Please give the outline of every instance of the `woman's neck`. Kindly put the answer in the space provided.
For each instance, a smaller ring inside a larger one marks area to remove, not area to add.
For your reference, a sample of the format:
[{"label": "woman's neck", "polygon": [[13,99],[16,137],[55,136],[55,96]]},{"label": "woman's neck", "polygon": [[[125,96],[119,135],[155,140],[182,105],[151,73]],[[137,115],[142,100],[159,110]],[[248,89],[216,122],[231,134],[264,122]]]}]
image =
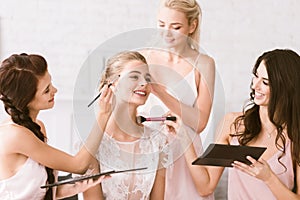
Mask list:
[{"label": "woman's neck", "polygon": [[181,59],[187,57],[187,55],[190,55],[190,51],[192,50],[190,46],[186,43],[187,44],[176,47],[168,49],[171,51],[167,51],[167,58],[169,62],[177,63],[180,62]]},{"label": "woman's neck", "polygon": [[37,122],[36,121],[39,111],[30,111],[29,117],[31,118],[33,122]]},{"label": "woman's neck", "polygon": [[274,124],[270,121],[268,113],[268,109],[267,106],[260,106],[259,112],[262,128],[263,131],[270,131],[275,128]]},{"label": "woman's neck", "polygon": [[106,130],[107,133],[118,140],[123,141],[133,141],[141,137],[141,136],[143,132],[143,127],[136,123],[137,107],[133,106],[127,103],[124,103],[124,104],[116,106],[108,122]]}]

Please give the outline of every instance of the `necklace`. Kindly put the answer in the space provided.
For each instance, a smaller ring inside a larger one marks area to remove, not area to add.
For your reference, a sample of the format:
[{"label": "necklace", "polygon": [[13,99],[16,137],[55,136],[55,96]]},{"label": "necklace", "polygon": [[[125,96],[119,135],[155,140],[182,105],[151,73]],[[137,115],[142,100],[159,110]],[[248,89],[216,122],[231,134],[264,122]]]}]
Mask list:
[{"label": "necklace", "polygon": [[267,139],[271,139],[272,135],[272,134],[276,129],[275,127],[271,132],[267,132]]}]

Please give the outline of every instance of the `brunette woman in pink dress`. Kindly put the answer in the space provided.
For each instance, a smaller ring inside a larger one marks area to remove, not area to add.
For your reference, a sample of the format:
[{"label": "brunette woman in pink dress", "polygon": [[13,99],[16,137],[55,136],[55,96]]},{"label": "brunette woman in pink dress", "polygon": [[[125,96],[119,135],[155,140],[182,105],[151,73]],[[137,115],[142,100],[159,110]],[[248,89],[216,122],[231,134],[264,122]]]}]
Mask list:
[{"label": "brunette woman in pink dress", "polygon": [[[234,200],[241,199],[246,200],[261,199],[265,200],[286,199],[300,199],[300,192],[298,188],[300,181],[300,145],[299,133],[300,127],[300,57],[296,52],[286,49],[276,49],[262,54],[255,63],[253,70],[253,78],[251,84],[250,102],[241,113],[231,113],[226,115],[220,125],[218,131],[217,143],[226,144],[264,147],[268,148],[257,161],[248,155],[247,158],[252,164],[250,165],[236,161],[232,163],[233,168],[229,168],[228,187],[228,200]],[[201,166],[191,166],[191,171],[199,191],[204,195],[210,194],[214,191],[224,169],[223,167]],[[192,145],[185,153],[185,158],[189,163],[198,158]],[[185,130],[178,133],[182,143],[186,143],[188,138]]]}]

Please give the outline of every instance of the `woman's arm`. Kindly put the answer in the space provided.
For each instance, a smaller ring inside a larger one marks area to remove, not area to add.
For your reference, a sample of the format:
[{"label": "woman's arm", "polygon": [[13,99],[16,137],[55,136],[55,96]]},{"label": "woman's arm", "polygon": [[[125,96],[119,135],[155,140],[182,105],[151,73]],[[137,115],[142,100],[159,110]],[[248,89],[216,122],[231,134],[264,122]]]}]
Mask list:
[{"label": "woman's arm", "polygon": [[153,200],[162,200],[164,199],[165,185],[165,168],[162,168],[157,170],[154,184],[150,195],[150,199]]},{"label": "woman's arm", "polygon": [[180,102],[174,97],[168,93],[164,87],[158,84],[152,84],[152,93],[156,96],[174,113],[182,118],[184,124],[188,125],[190,127],[198,133],[200,133],[206,126],[209,118],[212,105],[214,92],[215,72],[215,65],[214,60],[210,57],[205,55],[201,55],[200,61],[198,63],[199,67],[196,67],[200,70],[196,70],[196,79],[197,89],[198,95],[194,106],[189,106]]},{"label": "woman's arm", "polygon": [[[183,128],[181,125],[176,125],[171,121],[164,121],[168,126],[178,127],[174,129],[177,133],[176,137],[180,140],[182,147],[187,150],[184,153],[185,159],[190,172],[194,183],[196,186],[198,192],[201,196],[205,196],[209,195],[213,193],[220,179],[224,169],[224,167],[205,166],[197,165],[193,165],[191,164],[197,157],[195,150],[193,145],[189,145],[193,143],[192,142],[187,131],[188,129]],[[231,132],[231,125],[234,119],[235,115],[229,114],[224,117],[224,118],[219,124],[217,131],[218,138],[216,143],[225,144],[229,144],[229,135]],[[169,127],[168,131],[172,133],[172,129]],[[176,122],[179,123],[181,122]]]},{"label": "woman's arm", "polygon": [[[81,182],[77,182],[74,184],[70,184],[62,185],[57,188],[56,197],[59,199],[72,196],[79,193],[83,193],[84,199],[86,200],[90,199],[93,200],[102,199],[102,193],[100,183],[105,179],[109,177],[110,176],[102,176],[97,179],[98,180],[89,179]],[[100,173],[100,169],[98,163],[99,162],[95,159],[94,158],[90,166],[91,175],[92,174],[96,174]]]},{"label": "woman's arm", "polygon": [[[85,191],[83,193],[84,200],[102,200],[104,199],[102,190],[101,183],[97,185],[96,185],[93,187],[92,187]],[[101,169],[100,171],[100,166],[98,162],[94,162],[93,164],[95,165],[94,169],[94,173],[100,173]]]},{"label": "woman's arm", "polygon": [[52,147],[41,141],[28,129],[24,127],[18,126],[14,126],[10,138],[9,145],[7,145],[8,152],[13,153],[18,153],[29,157],[45,166],[58,170],[81,174],[85,173],[89,166],[94,154],[96,153],[100,144],[106,125],[111,113],[111,106],[110,102],[112,95],[112,91],[106,87],[102,92],[102,94],[99,99],[99,107],[100,107],[97,119],[85,143],[80,150],[75,156],[70,155],[64,152]]},{"label": "woman's arm", "polygon": [[[273,172],[272,173],[272,174],[265,182],[270,189],[278,200],[287,200],[285,199],[294,200],[299,200],[300,198],[300,193],[298,187],[300,183],[300,179],[298,175],[300,172],[300,167],[298,166],[296,166],[296,174],[295,172],[296,180],[297,187],[296,189],[297,193],[296,194],[294,193],[283,184]],[[265,164],[268,164],[265,162],[264,160]]]},{"label": "woman's arm", "polygon": [[[99,187],[100,182],[104,179],[105,179],[105,176],[101,176],[96,180],[91,179],[85,180],[81,182],[77,182],[73,184],[67,184],[59,186],[58,187],[56,191],[56,198],[59,199],[65,198],[68,197],[84,192],[90,188],[97,187]],[[93,196],[92,200],[93,199],[100,199],[96,196]]]}]

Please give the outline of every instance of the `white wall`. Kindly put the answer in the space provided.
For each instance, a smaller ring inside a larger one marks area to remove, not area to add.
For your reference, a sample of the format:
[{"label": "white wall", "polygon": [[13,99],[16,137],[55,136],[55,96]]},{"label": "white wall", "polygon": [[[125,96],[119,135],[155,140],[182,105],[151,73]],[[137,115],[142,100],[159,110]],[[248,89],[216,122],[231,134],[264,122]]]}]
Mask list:
[{"label": "white wall", "polygon": [[[54,83],[59,89],[56,100],[57,104],[55,110],[43,112],[41,116],[46,122],[51,143],[60,148],[70,152],[72,128],[71,122],[72,110],[72,97],[75,80],[82,65],[87,57],[95,48],[108,39],[125,31],[148,27],[156,27],[156,15],[157,1],[141,0],[113,0],[109,1],[99,0],[88,0],[84,1],[78,0],[28,0],[24,1],[14,0],[0,0],[0,59],[2,60],[12,54],[24,52],[42,54],[47,59]],[[254,0],[250,1],[232,0],[199,0],[203,11],[202,30],[201,40],[202,46],[216,61],[217,69],[223,83],[226,96],[226,111],[240,111],[249,94],[249,86],[252,67],[256,59],[262,52],[276,48],[291,48],[300,53],[300,2],[296,0]],[[0,113],[1,119],[6,116]]]},{"label": "white wall", "polygon": [[[35,0],[20,1],[16,0],[1,0],[0,7],[0,59],[2,60],[12,54],[24,52],[33,53],[40,53],[46,57],[54,83],[59,89],[57,96],[57,107],[63,108],[47,112],[55,115],[61,112],[68,112],[72,107],[61,106],[67,101],[71,101],[76,78],[81,67],[88,55],[97,47],[105,41],[123,32],[146,27],[156,27],[156,9],[159,1],[140,0],[120,1],[89,0],[85,1],[75,0],[53,0],[49,1]],[[264,51],[276,48],[290,48],[300,52],[300,28],[298,24],[300,20],[300,4],[298,0],[257,0],[251,1],[229,0],[224,1],[214,0],[199,0],[203,11],[202,30],[201,40],[202,46],[216,61],[217,69],[222,81],[226,96],[226,111],[240,111],[248,95],[251,69],[257,57]],[[61,132],[49,132],[54,137],[58,133],[61,137]],[[64,125],[56,127],[64,127],[66,122],[58,121]]]}]

